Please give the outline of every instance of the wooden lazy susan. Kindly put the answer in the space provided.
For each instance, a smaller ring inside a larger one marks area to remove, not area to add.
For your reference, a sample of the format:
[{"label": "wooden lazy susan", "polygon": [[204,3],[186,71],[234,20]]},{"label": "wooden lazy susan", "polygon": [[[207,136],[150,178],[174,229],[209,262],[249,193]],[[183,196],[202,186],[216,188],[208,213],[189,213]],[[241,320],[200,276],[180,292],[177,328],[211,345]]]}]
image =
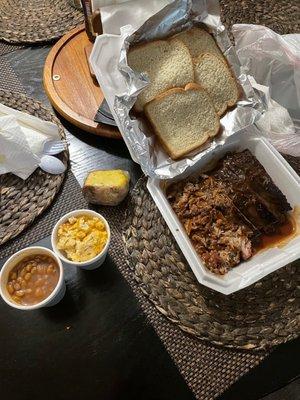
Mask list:
[{"label": "wooden lazy susan", "polygon": [[80,26],[69,32],[58,41],[51,50],[46,60],[43,79],[46,92],[54,108],[68,121],[85,131],[101,136],[121,139],[121,135],[116,127],[104,124],[94,122],[95,115],[104,97],[100,88],[96,80],[92,77],[89,66],[86,53],[92,46],[86,34],[84,26]]}]

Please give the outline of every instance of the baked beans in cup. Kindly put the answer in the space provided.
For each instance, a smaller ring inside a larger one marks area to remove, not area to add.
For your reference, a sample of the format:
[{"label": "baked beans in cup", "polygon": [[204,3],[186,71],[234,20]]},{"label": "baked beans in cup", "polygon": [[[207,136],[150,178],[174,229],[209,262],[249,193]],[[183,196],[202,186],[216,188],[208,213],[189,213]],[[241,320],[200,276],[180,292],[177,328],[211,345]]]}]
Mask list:
[{"label": "baked beans in cup", "polygon": [[23,249],[11,256],[4,265],[0,273],[0,294],[4,301],[9,305],[15,308],[25,310],[31,310],[54,305],[58,303],[63,297],[65,293],[65,286],[63,266],[60,260],[53,251],[43,247],[36,246]]}]

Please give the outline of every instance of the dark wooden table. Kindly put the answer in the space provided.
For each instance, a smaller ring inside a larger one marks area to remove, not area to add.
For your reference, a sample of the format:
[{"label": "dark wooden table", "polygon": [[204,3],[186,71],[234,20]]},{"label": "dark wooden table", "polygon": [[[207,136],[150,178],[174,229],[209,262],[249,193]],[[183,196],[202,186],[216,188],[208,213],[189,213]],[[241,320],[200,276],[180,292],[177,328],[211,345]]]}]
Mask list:
[{"label": "dark wooden table", "polygon": [[[74,273],[68,276],[68,285],[73,294],[72,298],[66,296],[63,305],[54,312],[50,309],[27,314],[11,309],[1,302],[0,307],[0,395],[2,399],[21,400],[81,399],[126,400],[182,400],[194,398],[153,329],[147,322],[131,290],[109,257],[101,269],[90,273]],[[241,379],[221,396],[218,400],[293,400],[300,399],[299,361],[300,357],[299,340],[278,347],[264,362]],[[88,170],[99,168],[122,168],[130,171],[134,183],[141,174],[140,168],[133,163],[123,142],[104,139],[82,132],[62,120],[68,132],[72,170],[81,185]],[[18,50],[4,56],[11,64],[29,95],[49,105],[48,100],[42,86],[42,69],[49,47],[45,46]]]}]

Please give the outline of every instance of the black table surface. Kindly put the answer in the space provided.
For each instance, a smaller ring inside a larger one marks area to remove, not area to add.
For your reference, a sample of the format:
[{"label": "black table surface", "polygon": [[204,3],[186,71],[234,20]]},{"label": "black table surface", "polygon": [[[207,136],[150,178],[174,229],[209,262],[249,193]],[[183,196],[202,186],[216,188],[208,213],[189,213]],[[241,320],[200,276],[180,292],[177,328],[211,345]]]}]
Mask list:
[{"label": "black table surface", "polygon": [[[152,327],[148,323],[134,295],[109,256],[102,268],[94,271],[67,269],[67,291],[63,300],[56,307],[29,312],[23,312],[10,308],[0,301],[0,395],[2,399],[45,399],[85,399],[176,400],[195,399]],[[222,395],[218,400],[258,400],[295,400],[300,398],[300,351],[299,340],[277,347],[265,361],[242,378]],[[81,131],[60,118],[67,131],[70,145],[71,169],[81,185],[88,170],[100,168],[120,168],[129,170],[133,184],[141,174],[140,168],[133,162],[123,142],[100,138]],[[41,46],[17,50],[4,56],[11,64],[29,95],[49,105],[42,83],[42,69],[50,47]],[[49,238],[45,238],[40,244],[49,245]]]}]

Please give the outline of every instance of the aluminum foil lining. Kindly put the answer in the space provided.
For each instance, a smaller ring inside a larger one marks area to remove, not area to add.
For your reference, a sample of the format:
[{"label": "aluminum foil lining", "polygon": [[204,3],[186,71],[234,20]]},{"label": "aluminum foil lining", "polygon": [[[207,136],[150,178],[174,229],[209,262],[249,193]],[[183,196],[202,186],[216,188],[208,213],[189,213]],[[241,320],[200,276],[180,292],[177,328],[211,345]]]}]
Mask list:
[{"label": "aluminum foil lining", "polygon": [[[124,40],[120,53],[118,69],[122,74],[126,84],[126,88],[122,95],[115,96],[114,105],[114,115],[119,128],[134,160],[139,163],[144,173],[149,176],[164,179],[172,178],[181,174],[188,168],[217,147],[225,144],[228,138],[255,122],[265,110],[263,103],[251,87],[246,74],[240,64],[234,48],[220,19],[220,13],[218,1],[214,0],[209,1],[201,0],[176,0],[148,19],[134,34],[128,29],[120,30]],[[172,160],[163,149],[156,136],[142,118],[133,116],[131,110],[136,100],[137,96],[149,83],[147,76],[134,71],[127,65],[127,52],[130,46],[143,42],[166,38],[194,26],[201,26],[205,25],[213,36],[232,68],[244,92],[242,97],[238,102],[235,108],[224,115],[221,120],[221,134],[205,144],[200,149],[177,161]]]}]

